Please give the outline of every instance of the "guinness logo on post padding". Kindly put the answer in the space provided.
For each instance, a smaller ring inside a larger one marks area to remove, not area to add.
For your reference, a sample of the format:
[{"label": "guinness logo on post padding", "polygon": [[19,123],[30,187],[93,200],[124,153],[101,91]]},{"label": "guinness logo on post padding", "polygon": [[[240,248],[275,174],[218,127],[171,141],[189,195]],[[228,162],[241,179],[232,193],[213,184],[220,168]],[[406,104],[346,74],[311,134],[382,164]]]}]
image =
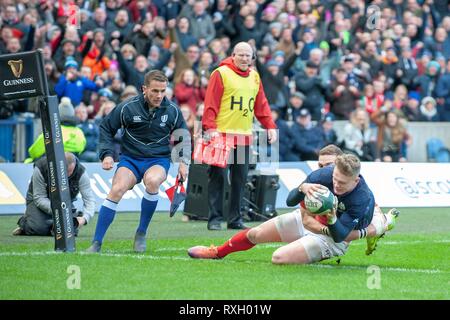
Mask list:
[{"label": "guinness logo on post padding", "polygon": [[23,60],[9,60],[8,63],[14,76],[18,79],[21,75],[23,71]]}]

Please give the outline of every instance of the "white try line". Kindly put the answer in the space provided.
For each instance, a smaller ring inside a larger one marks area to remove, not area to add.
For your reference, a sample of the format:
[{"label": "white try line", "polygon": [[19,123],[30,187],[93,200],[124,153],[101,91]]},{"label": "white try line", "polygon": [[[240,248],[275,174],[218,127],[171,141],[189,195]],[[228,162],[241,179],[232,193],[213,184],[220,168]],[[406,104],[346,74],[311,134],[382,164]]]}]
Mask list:
[{"label": "white try line", "polygon": [[[98,253],[100,254],[81,252],[70,253],[72,256],[73,254],[87,256],[113,257],[116,258],[130,258],[140,260],[171,260],[194,261],[194,259],[187,257],[178,257],[158,256],[146,255],[131,253],[127,254],[117,253]],[[380,267],[381,271],[403,272],[408,273],[423,273],[427,274],[450,273],[450,272],[437,269],[414,269],[404,268],[384,267]],[[0,252],[0,257],[17,256],[38,256],[59,255],[63,254],[62,252],[46,251],[41,252],[37,251],[38,252]],[[340,269],[347,269],[366,270],[368,266],[354,266],[338,265],[316,264],[311,264],[304,267],[315,268]],[[226,260],[226,263],[238,263],[255,264],[255,261],[250,260],[244,261]],[[214,261],[220,261],[219,259]]]},{"label": "white try line", "polygon": [[[403,241],[384,241],[382,238],[379,243],[382,245],[392,246],[403,245],[412,245],[432,243],[450,243],[450,240],[430,240],[432,241],[425,240]],[[273,248],[277,248],[284,245],[286,243],[269,243],[267,244],[260,244],[252,248],[252,250],[259,249]],[[173,251],[182,251],[187,250],[187,248],[181,247],[167,247],[165,248],[159,248],[155,249],[156,252]],[[361,240],[356,240],[351,243],[351,246],[366,246],[365,238]]]}]

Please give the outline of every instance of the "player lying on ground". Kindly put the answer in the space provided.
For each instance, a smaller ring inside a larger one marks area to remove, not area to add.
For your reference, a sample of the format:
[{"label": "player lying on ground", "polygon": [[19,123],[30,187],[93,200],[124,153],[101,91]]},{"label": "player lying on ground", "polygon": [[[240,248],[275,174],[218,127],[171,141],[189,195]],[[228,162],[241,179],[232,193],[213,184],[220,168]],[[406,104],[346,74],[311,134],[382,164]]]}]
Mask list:
[{"label": "player lying on ground", "polygon": [[272,256],[272,262],[276,264],[303,264],[316,262],[333,257],[344,255],[350,242],[347,238],[353,230],[360,230],[367,228],[373,217],[375,206],[373,194],[360,174],[360,161],[355,155],[344,154],[337,157],[335,165],[325,167],[312,172],[302,184],[291,192],[288,198],[288,205],[293,206],[302,201],[306,194],[310,196],[324,186],[331,190],[337,196],[339,204],[337,210],[333,210],[327,216],[327,225],[329,232],[329,236],[318,231],[314,232],[305,228],[302,218],[309,213],[303,208],[290,213],[282,215],[265,222],[257,227],[241,231],[220,247],[210,246],[210,248],[199,246],[188,249],[188,254],[194,258],[222,258],[233,252],[247,250],[259,243],[276,242],[288,242],[288,244],[277,249]]},{"label": "player lying on ground", "polygon": [[[346,241],[351,241],[361,239],[366,237],[367,242],[366,255],[371,255],[376,248],[378,240],[384,236],[386,231],[392,230],[394,228],[399,212],[396,208],[392,209],[386,214],[383,214],[378,205],[375,205],[375,211],[371,223],[368,227],[361,230],[353,230],[346,239]],[[303,223],[306,229],[319,233],[329,235],[329,230],[328,230],[326,217],[319,215],[309,216],[311,215],[303,215]],[[337,156],[343,154],[343,151],[338,147],[334,145],[329,145],[319,150],[318,163],[318,167],[322,168],[329,165],[334,164]],[[316,220],[321,224],[322,225],[317,224]],[[302,203],[299,205],[303,205],[303,201]]]}]

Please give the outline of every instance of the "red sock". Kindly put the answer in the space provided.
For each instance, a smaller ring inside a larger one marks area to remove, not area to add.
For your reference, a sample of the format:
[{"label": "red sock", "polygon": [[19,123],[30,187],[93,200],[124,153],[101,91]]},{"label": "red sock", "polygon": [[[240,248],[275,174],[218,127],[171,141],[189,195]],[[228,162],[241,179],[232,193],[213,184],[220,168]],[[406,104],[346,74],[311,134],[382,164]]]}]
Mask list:
[{"label": "red sock", "polygon": [[248,240],[247,235],[250,229],[246,229],[241,231],[236,234],[230,239],[226,241],[223,245],[218,247],[218,255],[221,259],[232,252],[243,251],[253,248],[252,247],[256,245],[254,244]]}]

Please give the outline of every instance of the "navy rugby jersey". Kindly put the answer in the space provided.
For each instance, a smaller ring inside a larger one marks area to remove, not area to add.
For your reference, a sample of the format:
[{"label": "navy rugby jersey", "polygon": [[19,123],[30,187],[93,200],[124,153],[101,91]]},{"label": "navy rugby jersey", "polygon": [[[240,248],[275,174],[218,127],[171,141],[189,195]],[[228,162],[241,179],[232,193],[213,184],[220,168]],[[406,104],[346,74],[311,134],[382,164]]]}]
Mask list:
[{"label": "navy rugby jersey", "polygon": [[[361,175],[359,175],[360,180],[356,187],[352,191],[342,195],[337,196],[338,200],[337,216],[338,220],[335,225],[329,226],[331,235],[336,242],[340,242],[344,240],[352,230],[364,229],[369,225],[372,219],[375,205],[375,200],[372,192]],[[311,183],[320,184],[326,187],[333,192],[333,176],[334,165],[330,165],[312,172],[306,177],[305,183]],[[289,205],[297,205],[300,201],[304,199],[304,194],[299,192],[298,189],[293,189],[290,194],[287,201]]]},{"label": "navy rugby jersey", "polygon": [[[172,132],[177,129],[185,129],[185,134],[189,134],[187,127],[181,112],[177,106],[165,97],[162,102],[160,107],[150,110],[143,94],[139,95],[126,100],[114,108],[108,116],[104,119],[100,125],[100,134],[99,157],[101,161],[107,156],[113,156],[114,135],[121,127],[123,131],[121,146],[122,154],[136,158],[151,158],[170,157],[171,153],[170,142]],[[182,155],[188,163],[190,159],[190,135],[186,135],[185,139],[181,139],[185,145],[184,150],[189,150],[188,154]]]}]

